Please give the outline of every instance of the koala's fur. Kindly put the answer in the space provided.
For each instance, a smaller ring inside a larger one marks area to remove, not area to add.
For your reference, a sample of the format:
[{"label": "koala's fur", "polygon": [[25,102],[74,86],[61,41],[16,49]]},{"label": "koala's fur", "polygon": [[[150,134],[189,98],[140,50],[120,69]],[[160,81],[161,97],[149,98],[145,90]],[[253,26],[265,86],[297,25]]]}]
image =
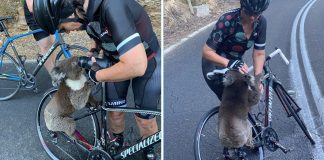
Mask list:
[{"label": "koala's fur", "polygon": [[229,71],[225,76],[223,81],[224,85],[224,90],[221,104],[219,112],[218,126],[217,130],[218,130],[220,140],[224,147],[231,148],[239,148],[245,146],[253,147],[252,138],[252,131],[250,122],[248,120],[248,113],[251,109],[251,107],[258,103],[260,95],[259,86],[261,80],[261,74],[255,77],[248,75],[244,75],[236,71]]},{"label": "koala's fur", "polygon": [[95,103],[94,99],[90,96],[91,89],[94,84],[85,77],[84,73],[84,69],[78,66],[76,61],[76,57],[71,57],[73,58],[63,60],[56,66],[55,66],[51,72],[51,76],[54,83],[59,84],[58,90],[54,96],[47,105],[44,111],[44,117],[47,128],[52,131],[62,131],[71,136],[74,133],[76,125],[75,122],[71,116],[73,112],[80,109],[84,107],[89,100],[93,103]]}]

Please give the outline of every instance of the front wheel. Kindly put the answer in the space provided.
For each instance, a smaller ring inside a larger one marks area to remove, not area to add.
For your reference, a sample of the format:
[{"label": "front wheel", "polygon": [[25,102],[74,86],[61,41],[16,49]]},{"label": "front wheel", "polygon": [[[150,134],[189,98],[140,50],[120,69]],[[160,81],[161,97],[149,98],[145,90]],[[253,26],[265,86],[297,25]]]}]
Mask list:
[{"label": "front wheel", "polygon": [[[195,159],[198,160],[208,160],[223,159],[223,152],[224,148],[221,144],[218,138],[217,127],[217,126],[219,107],[215,107],[208,111],[201,119],[196,130],[194,142],[194,147]],[[258,159],[263,160],[263,155],[264,155],[262,146],[260,146],[252,150],[244,149],[244,152],[247,153],[246,159]],[[252,126],[252,131],[254,136],[254,141],[256,142],[260,142],[260,135],[259,135],[256,127],[255,126],[255,121],[249,115],[249,121],[251,122]]]},{"label": "front wheel", "polygon": [[14,59],[14,58],[5,52],[0,55],[0,101],[7,100],[13,97],[19,90],[21,86],[21,80],[22,80],[21,76],[22,74],[21,69],[18,64]]},{"label": "front wheel", "polygon": [[46,126],[44,118],[44,111],[48,104],[54,97],[56,93],[57,89],[52,89],[45,94],[40,103],[37,113],[36,123],[38,136],[43,147],[51,159],[78,160],[86,159],[93,148],[99,143],[98,140],[99,133],[98,128],[98,120],[96,114],[88,114],[91,110],[88,108],[84,108],[79,110],[72,114],[72,118],[76,121],[76,131],[78,131],[78,136],[83,138],[75,139],[62,132],[53,132],[49,130]]}]

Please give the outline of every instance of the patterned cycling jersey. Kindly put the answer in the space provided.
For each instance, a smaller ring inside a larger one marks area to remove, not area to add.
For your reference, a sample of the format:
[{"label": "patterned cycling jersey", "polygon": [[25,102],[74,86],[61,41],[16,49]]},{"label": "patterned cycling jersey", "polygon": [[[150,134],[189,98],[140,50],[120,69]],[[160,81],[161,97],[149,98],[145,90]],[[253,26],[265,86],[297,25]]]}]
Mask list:
[{"label": "patterned cycling jersey", "polygon": [[229,12],[222,15],[217,22],[212,31],[206,43],[209,47],[215,50],[220,55],[229,59],[242,59],[243,53],[254,45],[254,49],[261,50],[265,49],[266,35],[266,26],[267,26],[265,17],[262,15],[254,22],[253,31],[249,39],[246,38],[240,18],[240,8],[229,11]]},{"label": "patterned cycling jersey", "polygon": [[160,48],[158,41],[152,27],[149,17],[145,11],[143,7],[134,0],[90,0],[89,6],[87,14],[89,21],[100,21],[101,27],[105,29],[106,32],[112,41],[114,43],[119,54],[119,56],[123,54],[140,43],[143,43],[145,48],[149,47],[152,52],[158,52]]}]

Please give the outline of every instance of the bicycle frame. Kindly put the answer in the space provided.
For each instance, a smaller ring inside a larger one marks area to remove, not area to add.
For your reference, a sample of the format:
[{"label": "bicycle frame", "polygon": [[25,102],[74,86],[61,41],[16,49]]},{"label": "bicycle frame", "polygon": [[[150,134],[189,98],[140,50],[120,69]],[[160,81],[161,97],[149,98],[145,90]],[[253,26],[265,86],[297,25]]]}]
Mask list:
[{"label": "bicycle frame", "polygon": [[[99,107],[101,108],[99,109],[95,109],[90,111],[90,112],[75,118],[73,119],[76,121],[92,115],[94,115],[96,124],[100,129],[100,131],[95,131],[98,133],[95,141],[100,143],[96,143],[93,147],[94,148],[104,149],[106,152],[108,149],[109,143],[107,135],[108,131],[107,124],[107,111],[127,112],[144,111],[146,111],[144,109],[124,108],[105,108],[103,103],[103,105]],[[161,131],[159,131],[154,134],[138,142],[137,143],[122,150],[113,155],[109,155],[115,160],[124,159],[146,148],[156,144],[157,143],[161,142]],[[76,143],[80,148],[87,152],[88,152],[92,151],[77,142],[72,140],[70,137],[64,134],[66,138],[72,142]],[[96,113],[100,112],[101,120],[100,125]],[[104,98],[106,93],[104,89],[103,90],[102,98],[103,97]],[[102,83],[102,88],[106,88],[105,87],[105,83]],[[147,113],[150,113],[155,114],[148,110]]]},{"label": "bicycle frame", "polygon": [[[24,37],[35,33],[44,32],[42,29],[39,29],[11,37],[8,32],[3,22],[0,22],[0,24],[4,29],[5,36],[8,38],[5,43],[0,49],[0,55],[4,54],[8,46],[9,45],[10,45],[18,62],[18,63],[21,68],[20,69],[25,77],[27,77],[27,72],[23,62],[19,56],[17,51],[13,43],[14,40]],[[32,76],[34,76],[35,77],[41,68],[53,52],[60,45],[63,52],[65,57],[71,57],[71,54],[67,48],[67,46],[64,42],[63,38],[59,33],[57,30],[55,33],[55,41],[44,55],[32,72]],[[2,79],[6,79],[16,81],[20,81],[22,80],[20,76],[18,75],[0,74],[0,78]]]}]

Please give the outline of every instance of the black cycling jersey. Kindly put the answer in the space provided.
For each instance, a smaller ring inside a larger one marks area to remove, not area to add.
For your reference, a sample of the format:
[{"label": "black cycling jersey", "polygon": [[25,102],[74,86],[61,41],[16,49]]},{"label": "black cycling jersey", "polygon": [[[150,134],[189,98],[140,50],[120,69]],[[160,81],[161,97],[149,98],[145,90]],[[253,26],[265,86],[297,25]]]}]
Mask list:
[{"label": "black cycling jersey", "polygon": [[[161,83],[161,60],[160,47],[149,18],[143,7],[138,4],[135,0],[90,0],[87,12],[87,20],[90,22],[87,27],[87,32],[91,38],[93,38],[103,51],[110,57],[117,59],[123,54],[140,43],[143,43],[145,49],[148,56],[148,62],[146,70],[143,76],[133,78],[131,83],[134,97],[135,106],[136,108],[157,109],[160,97]],[[126,106],[126,99],[128,87],[130,84],[130,80],[119,82],[107,82],[106,89],[109,94],[106,95],[106,105],[109,107],[121,107]],[[143,114],[136,114],[138,117],[146,119],[153,118],[154,116]],[[117,63],[116,61],[111,64]]]},{"label": "black cycling jersey", "polygon": [[209,47],[215,50],[220,55],[229,59],[241,59],[245,51],[252,47],[254,43],[254,49],[261,50],[265,49],[266,35],[266,28],[267,26],[265,17],[261,15],[258,19],[254,22],[253,31],[249,39],[246,38],[244,32],[240,17],[240,8],[229,11],[222,15],[217,22],[210,35],[206,43]]},{"label": "black cycling jersey", "polygon": [[124,54],[130,49],[140,43],[144,43],[144,46],[148,46],[152,52],[158,52],[160,47],[157,39],[152,27],[149,17],[145,11],[143,7],[134,0],[90,0],[90,1],[87,13],[88,20],[91,21],[99,20],[102,26],[110,37],[114,43],[119,54],[120,55]]}]

